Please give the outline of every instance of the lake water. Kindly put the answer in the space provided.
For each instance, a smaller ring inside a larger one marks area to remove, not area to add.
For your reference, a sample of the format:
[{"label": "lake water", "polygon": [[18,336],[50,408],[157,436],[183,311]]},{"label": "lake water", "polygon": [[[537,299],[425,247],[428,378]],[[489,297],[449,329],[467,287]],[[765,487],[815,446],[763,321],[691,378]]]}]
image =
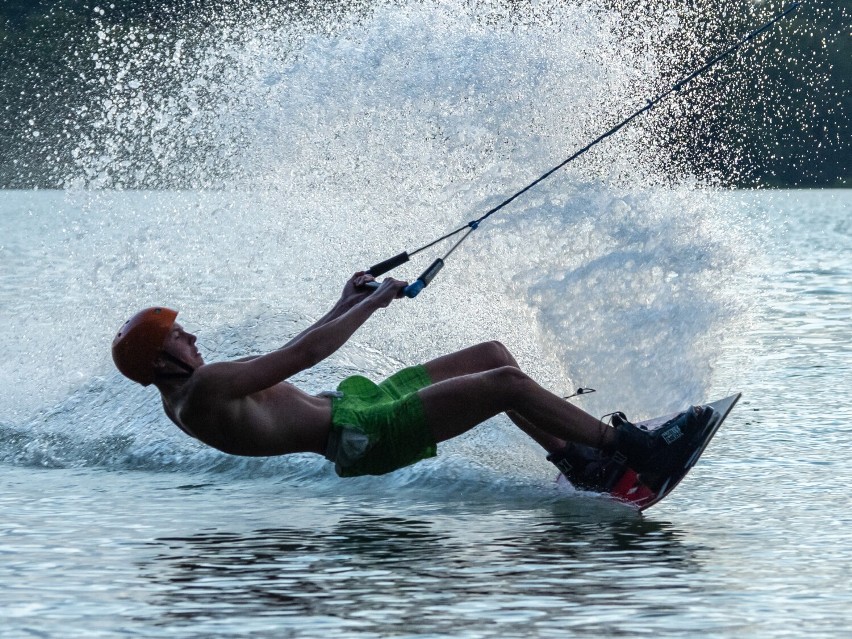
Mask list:
[{"label": "lake water", "polygon": [[[273,350],[326,312],[350,273],[429,241],[486,211],[657,93],[686,60],[706,59],[704,32],[692,45],[675,13],[625,16],[590,4],[534,3],[522,20],[501,4],[449,1],[376,3],[366,12],[278,23],[262,12],[214,15],[175,37],[95,28],[88,36],[99,57],[68,59],[83,66],[77,91],[91,92],[89,110],[65,114],[67,131],[55,153],[69,153],[78,163],[49,190],[0,194],[0,637],[82,637],[845,637],[852,622],[852,520],[848,455],[852,426],[852,191],[726,191],[682,172],[668,154],[713,100],[714,86],[688,92],[644,116],[483,224],[424,292],[376,315],[335,355],[293,381],[314,393],[355,372],[380,378],[404,367],[483,340],[501,339],[531,375],[562,396],[584,385],[598,391],[574,401],[597,416],[620,409],[640,420],[742,390],[743,397],[696,467],[671,496],[645,513],[555,484],[555,468],[505,418],[496,418],[440,448],[438,457],[383,477],[340,480],[325,460],[311,454],[265,460],[228,457],[187,438],[164,418],[155,391],[132,385],[114,370],[108,351],[114,333],[131,312],[155,304],[176,307],[207,361]],[[722,70],[732,91],[769,56],[774,43]],[[436,248],[393,274],[411,280],[442,253]],[[686,51],[664,49],[681,38]]]},{"label": "lake water", "polygon": [[[83,224],[98,211],[60,193],[1,193],[3,236],[2,334],[5,351],[0,460],[4,492],[0,499],[0,600],[5,636],[104,636],[602,636],[845,636],[851,620],[849,574],[852,564],[852,520],[847,487],[852,479],[847,460],[851,405],[852,192],[717,193],[718,198],[749,202],[764,251],[736,276],[736,287],[755,303],[717,346],[702,396],[679,397],[697,402],[739,388],[745,396],[694,471],[670,497],[641,516],[626,506],[556,488],[548,462],[501,419],[443,447],[438,458],[382,478],[338,480],[325,462],[315,457],[242,461],[207,450],[176,432],[159,412],[154,393],[135,388],[111,370],[106,347],[125,310],[113,310],[96,275],[104,256],[72,248],[95,240],[84,233],[52,239],[49,222],[60,211]],[[307,320],[287,309],[301,294],[281,289],[272,294],[267,321],[250,316],[238,329],[212,310],[222,302],[198,297],[209,316],[186,310],[187,323],[213,335],[217,351],[248,349]],[[397,361],[368,343],[374,333],[367,328],[363,341],[301,382],[318,390],[351,370],[388,372]],[[406,308],[428,327],[429,305],[425,294]],[[412,349],[429,356],[443,347],[414,333]],[[656,394],[650,388],[627,407],[635,413]],[[133,202],[141,196],[112,194],[109,211],[123,198]],[[660,331],[678,335],[676,314]],[[164,297],[183,289],[181,282],[163,285]],[[149,196],[148,206],[164,207],[161,196]],[[389,327],[374,317],[376,336]],[[477,311],[458,308],[459,322]],[[698,295],[693,313],[705,313]]]}]

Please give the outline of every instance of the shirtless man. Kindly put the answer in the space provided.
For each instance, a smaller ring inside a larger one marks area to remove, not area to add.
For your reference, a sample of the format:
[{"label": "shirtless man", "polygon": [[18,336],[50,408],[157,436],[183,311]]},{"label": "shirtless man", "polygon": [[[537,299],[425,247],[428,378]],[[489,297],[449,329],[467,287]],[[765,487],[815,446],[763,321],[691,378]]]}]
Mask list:
[{"label": "shirtless man", "polygon": [[113,341],[112,354],[117,367],[126,377],[144,385],[154,384],[160,392],[165,413],[182,431],[217,449],[233,455],[268,456],[310,451],[331,459],[339,476],[383,474],[436,455],[436,444],[454,437],[502,412],[550,453],[557,455],[570,441],[624,455],[636,469],[659,469],[667,443],[625,421],[614,428],[551,393],[523,373],[509,351],[499,342],[486,342],[401,371],[378,385],[361,376],[347,377],[333,394],[309,395],[284,380],[315,365],[334,353],[377,311],[399,298],[406,283],[388,277],[375,290],[364,286],[374,278],[357,272],[346,284],[339,300],[326,315],[275,352],[233,361],[205,364],[195,346],[196,338],[174,321],[178,312],[165,308],[143,309],[126,322]]}]

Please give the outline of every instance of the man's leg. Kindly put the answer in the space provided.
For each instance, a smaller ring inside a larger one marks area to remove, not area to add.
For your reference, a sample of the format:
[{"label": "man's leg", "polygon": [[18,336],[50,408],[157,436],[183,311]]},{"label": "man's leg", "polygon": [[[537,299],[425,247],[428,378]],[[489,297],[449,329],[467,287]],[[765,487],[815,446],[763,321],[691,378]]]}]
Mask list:
[{"label": "man's leg", "polygon": [[[470,374],[482,372],[508,366],[520,369],[519,365],[506,347],[498,341],[485,342],[432,360],[424,364],[434,383]],[[552,452],[564,448],[566,441],[542,430],[514,411],[508,409],[507,415],[516,425],[548,452]]]},{"label": "man's leg", "polygon": [[495,340],[478,344],[453,353],[448,354],[432,360],[424,364],[432,380],[436,383],[452,378],[485,371],[506,366],[518,367],[517,363],[505,346]]},{"label": "man's leg", "polygon": [[528,422],[531,427],[549,436],[555,441],[573,441],[597,447],[608,445],[614,441],[614,431],[592,416],[544,389],[513,365],[445,379],[417,392],[423,401],[428,425],[437,442],[445,441],[463,433],[498,413],[514,411],[522,422]]}]

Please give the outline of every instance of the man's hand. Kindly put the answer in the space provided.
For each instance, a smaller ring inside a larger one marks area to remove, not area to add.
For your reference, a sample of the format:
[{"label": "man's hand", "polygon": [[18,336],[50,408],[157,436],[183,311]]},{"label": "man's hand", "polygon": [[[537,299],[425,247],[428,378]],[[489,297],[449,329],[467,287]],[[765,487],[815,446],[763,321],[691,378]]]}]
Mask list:
[{"label": "man's hand", "polygon": [[[340,302],[344,308],[349,308],[367,299],[371,299],[371,305],[374,309],[387,307],[393,299],[402,297],[402,291],[408,283],[392,278],[387,278],[380,283],[376,282],[374,277],[362,271],[356,273],[349,279],[344,287]],[[365,285],[374,281],[378,286],[369,287]]]},{"label": "man's hand", "polygon": [[364,299],[373,293],[373,289],[364,286],[369,282],[375,281],[374,277],[362,271],[358,271],[347,282],[344,287],[341,297],[340,302],[345,308],[350,308]]},{"label": "man's hand", "polygon": [[384,279],[376,290],[372,292],[369,296],[363,303],[371,305],[375,309],[387,307],[394,299],[400,299],[403,295],[403,290],[409,283],[388,277]]}]

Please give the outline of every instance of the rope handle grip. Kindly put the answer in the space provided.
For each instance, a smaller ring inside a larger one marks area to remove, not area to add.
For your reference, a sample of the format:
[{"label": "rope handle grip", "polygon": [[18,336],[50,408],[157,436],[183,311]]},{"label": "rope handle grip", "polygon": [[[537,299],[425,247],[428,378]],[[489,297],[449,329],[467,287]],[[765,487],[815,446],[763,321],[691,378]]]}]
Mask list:
[{"label": "rope handle grip", "polygon": [[[403,294],[410,298],[416,297],[431,281],[444,266],[444,261],[439,258],[414,282],[403,289]],[[374,290],[380,286],[380,282],[372,281],[362,285],[362,288]]]},{"label": "rope handle grip", "polygon": [[377,278],[400,265],[409,261],[410,257],[408,252],[404,252],[372,266],[365,273]]},{"label": "rope handle grip", "polygon": [[420,276],[417,280],[403,289],[404,295],[410,298],[416,297],[432,280],[443,267],[444,263],[443,259],[437,258]]}]

